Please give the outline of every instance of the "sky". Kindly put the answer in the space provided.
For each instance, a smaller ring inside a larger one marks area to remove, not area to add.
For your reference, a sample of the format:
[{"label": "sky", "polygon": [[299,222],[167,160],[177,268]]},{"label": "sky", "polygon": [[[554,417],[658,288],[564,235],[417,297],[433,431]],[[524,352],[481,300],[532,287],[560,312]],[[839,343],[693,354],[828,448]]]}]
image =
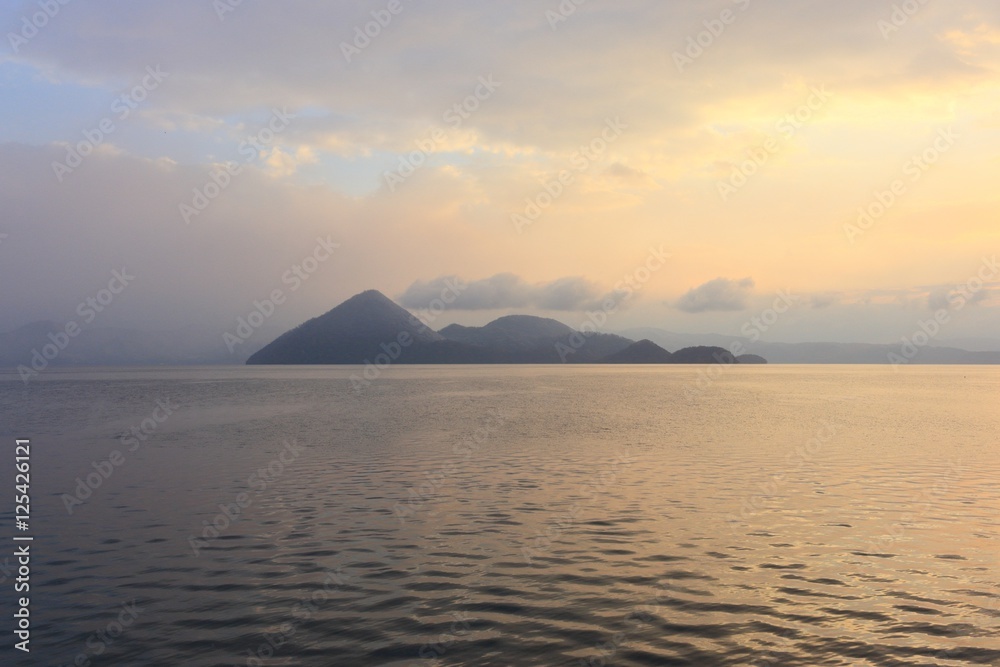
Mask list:
[{"label": "sky", "polygon": [[888,343],[909,335],[937,316],[941,339],[1000,338],[1000,187],[1000,6],[993,0],[824,1],[806,0],[318,1],[208,0],[143,3],[119,1],[37,0],[0,4],[0,331],[40,320],[145,329],[225,331],[256,308],[278,332],[324,312],[355,293],[376,288],[439,327],[454,322],[479,325],[512,311],[552,317],[576,327],[602,311],[607,331],[650,325],[673,331],[733,334],[765,315],[764,340]]}]

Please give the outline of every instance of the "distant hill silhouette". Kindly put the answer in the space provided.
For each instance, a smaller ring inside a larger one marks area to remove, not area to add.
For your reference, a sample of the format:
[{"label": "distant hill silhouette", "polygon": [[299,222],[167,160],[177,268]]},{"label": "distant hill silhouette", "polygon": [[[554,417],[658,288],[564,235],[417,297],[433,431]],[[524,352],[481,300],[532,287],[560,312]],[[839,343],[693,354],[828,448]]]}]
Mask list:
[{"label": "distant hill silhouette", "polygon": [[451,325],[441,330],[441,335],[451,340],[491,350],[498,362],[509,363],[594,363],[628,347],[633,342],[621,336],[590,332],[582,334],[553,319],[522,315],[512,315],[499,318],[482,327],[467,327],[459,325]]},{"label": "distant hill silhouette", "polygon": [[736,357],[738,363],[743,364],[768,364],[767,360],[760,356],[755,354],[744,354]]},{"label": "distant hill silhouette", "polygon": [[326,313],[287,332],[251,356],[246,364],[360,364],[384,354],[394,363],[485,363],[492,360],[489,351],[449,341],[426,326],[410,313],[376,290],[368,290],[349,299]]},{"label": "distant hill silhouette", "polygon": [[573,331],[570,327],[553,319],[521,315],[512,315],[499,318],[482,327],[470,327],[454,324],[441,329],[440,334],[449,339],[473,344],[490,345],[500,345],[505,347],[526,348],[533,347],[540,340],[548,341],[571,335]]},{"label": "distant hill silhouette", "polygon": [[672,363],[674,355],[651,341],[645,339],[629,345],[626,349],[610,355],[601,360],[604,363],[627,364],[659,364]]},{"label": "distant hill silhouette", "polygon": [[[116,327],[82,327],[69,339],[64,338],[67,324],[50,321],[36,321],[0,335],[0,367],[37,366],[43,359],[48,362],[48,368],[78,366],[226,364],[233,362],[233,356],[214,332],[181,330],[147,331]],[[64,343],[54,357],[51,353],[56,342]],[[47,356],[43,358],[39,356],[44,349]]]},{"label": "distant hill silhouette", "polygon": [[[750,340],[739,336],[725,336],[717,334],[682,334],[651,327],[641,327],[622,331],[623,335],[635,338],[646,338],[668,349],[700,344],[718,345],[729,348],[738,342],[746,353],[762,356],[771,364],[890,364],[890,354],[900,355],[901,343],[882,344],[818,342],[796,343],[780,343]],[[979,351],[970,351],[949,346],[932,344],[918,349],[916,355],[908,362],[914,364],[1000,364],[1000,351],[988,348],[994,346],[1000,349],[1000,341],[993,342],[977,339],[969,342],[979,344],[983,349]]]},{"label": "distant hill silhouette", "polygon": [[438,332],[433,331],[404,309],[378,291],[369,290],[351,298],[326,313],[288,331],[249,357],[247,364],[357,364],[387,362],[410,364],[470,363],[737,363],[733,356],[721,348],[687,348],[673,355],[648,340],[637,343],[621,336],[594,332],[579,332],[553,319],[523,315],[503,316],[482,327],[450,325]]},{"label": "distant hill silhouette", "polygon": [[683,348],[672,354],[672,363],[693,364],[710,364],[714,363],[731,364],[739,363],[735,357],[727,350],[721,347],[707,346],[696,346],[694,347]]}]

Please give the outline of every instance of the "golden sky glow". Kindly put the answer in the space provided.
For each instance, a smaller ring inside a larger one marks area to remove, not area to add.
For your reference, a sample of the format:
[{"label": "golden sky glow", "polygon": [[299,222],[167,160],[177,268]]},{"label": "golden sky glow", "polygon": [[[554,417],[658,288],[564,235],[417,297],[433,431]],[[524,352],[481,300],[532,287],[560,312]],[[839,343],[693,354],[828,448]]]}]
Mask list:
[{"label": "golden sky glow", "polygon": [[[662,245],[672,256],[609,327],[648,325],[677,330],[731,332],[787,289],[802,301],[772,335],[777,340],[893,341],[933,312],[934,298],[987,275],[970,308],[956,316],[947,337],[997,337],[1000,327],[1000,276],[981,272],[1000,245],[1000,75],[1000,7],[988,0],[921,3],[911,17],[873,2],[647,1],[565,3],[402,2],[386,22],[387,3],[246,3],[219,15],[208,1],[137,7],[133,3],[69,4],[30,40],[16,38],[33,5],[6,14],[9,47],[0,58],[0,82],[4,87],[0,194],[9,213],[0,225],[0,280],[9,285],[45,259],[57,267],[21,292],[2,295],[0,329],[65,315],[87,287],[121,263],[134,267],[144,291],[114,315],[124,323],[153,322],[224,328],[326,234],[344,249],[297,292],[274,322],[291,326],[368,287],[402,299],[415,282],[455,276],[493,290],[497,274],[513,274],[535,290],[564,280],[578,297],[547,313],[569,323]],[[697,313],[678,308],[682,296],[723,277],[733,289]],[[53,171],[106,118],[115,126],[70,174]],[[227,161],[241,168],[203,210],[184,209]],[[123,120],[113,103],[144,82],[150,65],[167,72]],[[481,309],[472,298],[441,320],[480,323],[518,307]],[[274,119],[274,108],[294,117],[270,136],[260,134]],[[875,211],[886,210],[859,227],[859,210]],[[257,137],[260,150],[246,148],[247,137]]]}]

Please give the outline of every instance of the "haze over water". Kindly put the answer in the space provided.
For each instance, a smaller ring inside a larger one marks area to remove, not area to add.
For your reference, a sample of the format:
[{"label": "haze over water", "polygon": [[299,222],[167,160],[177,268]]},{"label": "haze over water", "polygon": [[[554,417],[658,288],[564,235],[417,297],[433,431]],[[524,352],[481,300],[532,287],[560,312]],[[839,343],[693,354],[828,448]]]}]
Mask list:
[{"label": "haze over water", "polygon": [[[997,572],[1000,460],[1000,376],[994,368],[728,367],[710,382],[699,367],[396,367],[356,395],[348,379],[355,368],[259,368],[143,369],[49,373],[26,389],[13,373],[0,380],[5,436],[33,438],[35,650],[30,664],[70,664],[82,653],[95,665],[663,665],[983,665],[1000,661]],[[66,504],[77,485],[117,448],[125,459],[82,504]],[[134,452],[118,437],[152,414],[159,399],[177,407]],[[135,600],[136,620],[108,645],[92,639]],[[233,523],[219,513],[238,498],[250,500]]]}]

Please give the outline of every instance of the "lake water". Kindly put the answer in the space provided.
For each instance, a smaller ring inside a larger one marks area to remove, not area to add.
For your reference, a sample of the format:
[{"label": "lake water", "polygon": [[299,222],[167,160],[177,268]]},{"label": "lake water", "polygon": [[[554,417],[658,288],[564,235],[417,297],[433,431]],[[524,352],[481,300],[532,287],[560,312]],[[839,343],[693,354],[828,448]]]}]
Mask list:
[{"label": "lake water", "polygon": [[[2,539],[13,545],[13,439],[31,438],[31,655],[12,650],[11,620],[5,622],[4,665],[303,665],[1000,665],[1000,369],[983,367],[717,367],[713,376],[700,367],[392,367],[356,390],[349,379],[359,368],[203,368],[52,371],[25,386],[14,373],[0,375],[0,431],[5,439]],[[8,620],[14,604],[9,546],[0,605]]]}]

